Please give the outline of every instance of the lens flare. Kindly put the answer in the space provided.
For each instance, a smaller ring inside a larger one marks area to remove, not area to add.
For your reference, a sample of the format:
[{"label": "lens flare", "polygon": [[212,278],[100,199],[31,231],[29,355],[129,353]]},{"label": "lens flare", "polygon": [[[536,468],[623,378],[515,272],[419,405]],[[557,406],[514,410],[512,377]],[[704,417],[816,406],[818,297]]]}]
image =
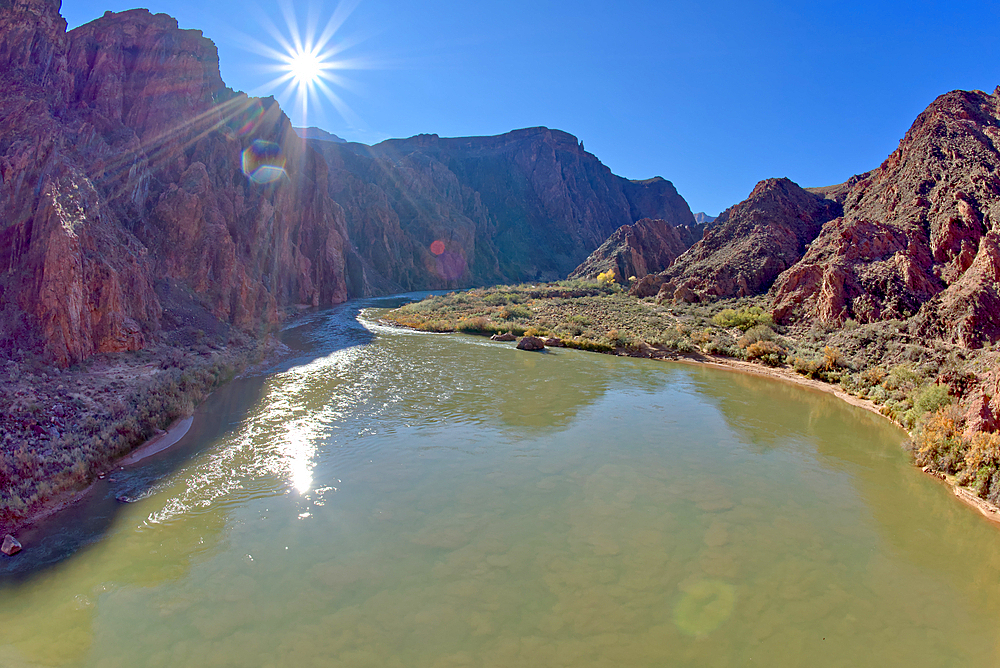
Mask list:
[{"label": "lens flare", "polygon": [[285,168],[286,164],[280,145],[275,143],[262,140],[256,140],[242,153],[242,171],[250,179],[256,183],[262,185],[274,183],[282,179],[286,174]]}]

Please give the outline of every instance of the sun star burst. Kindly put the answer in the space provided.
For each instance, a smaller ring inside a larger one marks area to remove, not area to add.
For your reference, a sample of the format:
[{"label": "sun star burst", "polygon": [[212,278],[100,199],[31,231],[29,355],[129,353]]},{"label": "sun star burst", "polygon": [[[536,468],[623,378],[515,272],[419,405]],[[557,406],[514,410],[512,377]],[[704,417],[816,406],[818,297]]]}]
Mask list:
[{"label": "sun star burst", "polygon": [[286,29],[282,30],[267,18],[262,21],[263,26],[274,40],[274,45],[266,45],[252,38],[246,40],[250,49],[269,58],[272,62],[263,69],[276,73],[275,77],[258,88],[255,93],[272,94],[291,103],[298,122],[305,126],[308,122],[308,110],[315,103],[329,102],[344,119],[353,124],[359,120],[337,91],[351,88],[350,81],[342,74],[344,70],[367,68],[364,58],[343,59],[343,52],[357,44],[357,40],[347,39],[336,34],[357,4],[357,0],[347,0],[338,4],[325,24],[320,20],[314,5],[306,21],[300,22],[290,2],[279,2]]}]

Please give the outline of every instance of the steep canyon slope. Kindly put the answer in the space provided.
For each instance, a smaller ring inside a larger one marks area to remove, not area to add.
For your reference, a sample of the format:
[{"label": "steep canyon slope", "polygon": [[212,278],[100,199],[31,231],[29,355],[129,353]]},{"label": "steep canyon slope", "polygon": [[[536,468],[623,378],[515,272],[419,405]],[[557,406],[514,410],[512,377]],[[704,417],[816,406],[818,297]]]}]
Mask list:
[{"label": "steep canyon slope", "polygon": [[176,336],[163,333],[187,329],[222,341],[235,330],[252,336],[274,325],[288,308],[337,304],[347,298],[407,289],[432,289],[565,276],[619,226],[650,216],[693,225],[690,209],[667,180],[634,182],[613,175],[570,134],[540,127],[493,137],[446,139],[426,135],[369,146],[331,141],[332,136],[308,130],[300,137],[273,99],[255,99],[229,89],[220,78],[217,48],[197,30],[180,30],[174,18],[141,10],[111,13],[67,33],[58,0],[15,0],[0,3],[0,230],[0,348],[7,354],[33,349],[64,367],[96,353],[136,350]]},{"label": "steep canyon slope", "polygon": [[673,225],[694,225],[694,219],[687,204],[670,182],[660,178],[634,182],[614,175],[572,135],[539,126],[490,137],[441,138],[434,134],[386,141],[374,146],[312,140],[310,145],[323,154],[330,167],[330,195],[344,207],[349,235],[356,240],[364,261],[394,285],[406,289],[441,288],[564,278],[618,227],[649,217],[666,219]]},{"label": "steep canyon slope", "polygon": [[1000,87],[993,93],[956,91],[940,96],[918,117],[893,154],[882,165],[859,180],[844,197],[844,216],[825,225],[800,263],[780,278],[774,287],[775,316],[785,320],[813,316],[834,324],[850,318],[863,322],[916,316],[928,336],[941,336],[960,344],[974,347],[1000,339],[1000,172]]},{"label": "steep canyon slope", "polygon": [[[0,208],[5,213],[0,228],[0,325],[8,349],[37,343],[51,360],[65,366],[97,352],[138,350],[166,328],[192,318],[253,332],[277,320],[281,307],[298,303],[314,305],[341,302],[350,294],[344,271],[349,250],[342,212],[326,193],[326,164],[299,139],[274,101],[253,99],[226,88],[219,75],[217,50],[199,31],[178,29],[175,19],[141,10],[111,14],[67,33],[57,0],[20,0],[0,5]],[[246,177],[244,166],[267,162],[274,182]],[[178,312],[173,305],[191,303],[195,312]]]},{"label": "steep canyon slope", "polygon": [[940,96],[917,118],[894,153],[876,169],[834,187],[803,189],[785,178],[760,181],[748,199],[724,212],[704,237],[663,272],[639,287],[647,293],[658,288],[663,299],[688,300],[768,294],[776,320],[790,323],[816,320],[835,326],[849,319],[864,323],[895,319],[908,320],[922,335],[976,348],[1000,338],[1000,87],[993,93],[956,91]]}]

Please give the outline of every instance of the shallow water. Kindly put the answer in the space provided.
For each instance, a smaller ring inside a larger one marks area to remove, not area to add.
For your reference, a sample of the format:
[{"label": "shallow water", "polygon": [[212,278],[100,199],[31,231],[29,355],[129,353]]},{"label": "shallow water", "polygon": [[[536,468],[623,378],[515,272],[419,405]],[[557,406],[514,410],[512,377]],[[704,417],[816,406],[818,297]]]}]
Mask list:
[{"label": "shallow water", "polygon": [[[809,389],[721,370],[560,350],[530,354],[470,336],[423,334],[358,324],[347,307],[320,315],[286,334],[303,352],[294,365],[223,388],[198,414],[191,432],[176,448],[111,477],[82,508],[54,519],[34,553],[48,555],[51,565],[31,573],[14,566],[32,559],[32,548],[5,563],[0,589],[0,666],[745,666],[994,666],[1000,659],[1000,532],[906,462],[901,432],[876,416]],[[142,500],[130,505],[112,501],[123,488]]]}]

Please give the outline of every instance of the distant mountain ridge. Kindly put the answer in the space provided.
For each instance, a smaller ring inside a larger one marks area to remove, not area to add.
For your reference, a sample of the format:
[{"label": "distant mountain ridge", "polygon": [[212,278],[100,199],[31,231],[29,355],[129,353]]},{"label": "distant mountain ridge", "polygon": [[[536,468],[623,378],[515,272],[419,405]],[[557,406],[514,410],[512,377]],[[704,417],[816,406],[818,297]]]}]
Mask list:
[{"label": "distant mountain ridge", "polygon": [[334,134],[317,127],[309,127],[307,128],[295,127],[294,130],[299,137],[305,139],[314,139],[322,141],[327,141],[335,143],[347,143],[345,140]]},{"label": "distant mountain ridge", "polygon": [[368,240],[357,248],[369,269],[390,282],[388,289],[428,289],[564,278],[617,228],[643,218],[662,218],[675,225],[694,225],[689,207],[670,182],[660,178],[634,182],[615,175],[568,133],[538,126],[491,137],[440,138],[436,134],[389,140],[373,146],[309,141],[325,158],[330,170],[329,195],[344,208],[350,238]]}]

